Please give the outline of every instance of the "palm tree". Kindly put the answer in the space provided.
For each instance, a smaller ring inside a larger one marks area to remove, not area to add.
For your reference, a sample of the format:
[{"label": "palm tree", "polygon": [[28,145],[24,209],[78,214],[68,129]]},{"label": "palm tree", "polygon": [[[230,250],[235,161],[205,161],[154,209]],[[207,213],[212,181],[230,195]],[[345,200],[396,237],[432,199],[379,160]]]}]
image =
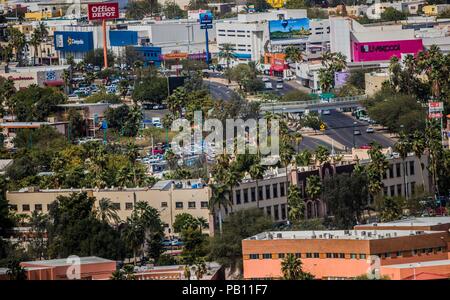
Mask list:
[{"label": "palm tree", "polygon": [[321,193],[322,188],[322,184],[319,176],[315,175],[314,175],[307,177],[306,186],[305,190],[307,194],[312,200],[316,200]]},{"label": "palm tree", "polygon": [[300,221],[304,216],[305,207],[305,203],[302,198],[299,188],[295,185],[293,184],[289,186],[288,193],[287,201],[289,209],[289,211],[288,216],[290,221],[294,223]]},{"label": "palm tree", "polygon": [[33,61],[33,65],[36,65],[36,59],[38,51],[38,46],[42,45],[41,44],[41,41],[39,36],[35,28],[35,31],[33,32],[30,40],[29,43],[33,48],[34,50]]},{"label": "palm tree", "polygon": [[309,166],[311,163],[312,154],[309,150],[305,149],[297,154],[295,157],[295,161],[297,165],[304,166]]},{"label": "palm tree", "polygon": [[286,174],[286,183],[289,184],[288,167],[291,162],[294,155],[295,155],[295,151],[290,142],[282,140],[280,144],[280,160],[282,164],[285,168]]},{"label": "palm tree", "polygon": [[40,64],[42,64],[42,54],[43,52],[41,46],[42,48],[42,43],[47,41],[49,34],[48,29],[45,23],[44,22],[40,22],[35,30],[35,32],[37,32],[39,38],[40,44]]},{"label": "palm tree", "polygon": [[413,133],[413,137],[411,141],[411,149],[415,154],[415,155],[419,160],[419,161],[421,168],[422,185],[424,189],[425,187],[425,181],[423,173],[424,169],[424,165],[421,160],[423,154],[426,148],[424,135],[419,131],[417,130]]},{"label": "palm tree", "polygon": [[200,261],[196,263],[194,267],[195,271],[195,275],[197,279],[198,280],[202,279],[204,274],[208,273],[207,272],[207,267],[204,261]]},{"label": "palm tree", "polygon": [[218,208],[219,226],[219,231],[221,235],[222,233],[222,213],[221,211],[222,207],[226,208],[230,206],[231,205],[229,195],[229,191],[226,185],[218,183],[214,184],[210,184],[211,194],[211,196],[209,206],[211,213],[214,213],[214,209],[217,207]]},{"label": "palm tree", "polygon": [[134,266],[130,265],[126,265],[125,267],[124,265],[123,271],[125,280],[134,280],[136,279],[134,273]]},{"label": "palm tree", "polygon": [[111,276],[110,279],[113,280],[125,280],[125,275],[123,271],[119,269],[119,270],[114,271]]},{"label": "palm tree", "polygon": [[283,279],[288,280],[297,280],[301,279],[302,269],[302,263],[300,259],[295,257],[292,253],[288,253],[285,257],[281,263],[281,270],[283,275]]},{"label": "palm tree", "polygon": [[256,188],[256,198],[257,206],[259,209],[259,199],[259,180],[262,180],[264,178],[264,174],[267,169],[267,166],[262,165],[260,159],[259,159],[251,165],[249,169],[249,173],[252,179],[255,180]]},{"label": "palm tree", "polygon": [[297,72],[298,67],[298,63],[302,62],[303,60],[303,58],[302,51],[298,48],[294,46],[290,46],[286,47],[284,52],[285,54],[285,59],[290,62],[295,63],[295,68]]},{"label": "palm tree", "polygon": [[328,161],[330,154],[329,150],[325,147],[321,145],[320,145],[316,148],[315,153],[315,161],[318,162],[319,162],[319,166],[322,166],[323,163],[327,161]]},{"label": "palm tree", "polygon": [[402,133],[400,136],[399,140],[397,142],[394,146],[395,151],[399,153],[401,160],[402,158],[403,174],[403,180],[404,188],[405,198],[408,199],[408,194],[406,176],[406,172],[407,170],[405,161],[409,152],[411,151],[411,143],[406,135]]},{"label": "palm tree", "polygon": [[15,259],[11,261],[10,261],[7,266],[8,270],[7,269],[7,274],[10,280],[26,280],[27,278],[26,270],[21,266],[19,261]]},{"label": "palm tree", "polygon": [[188,280],[190,280],[191,276],[191,269],[189,265],[185,265],[184,268],[184,277]]},{"label": "palm tree", "polygon": [[120,222],[120,218],[118,214],[117,209],[114,205],[114,204],[110,199],[106,198],[102,198],[99,200],[99,204],[96,212],[97,218],[103,222],[108,223],[113,222],[111,223],[117,224]]},{"label": "palm tree", "polygon": [[8,42],[12,49],[14,49],[16,56],[16,60],[17,62],[21,62],[22,52],[27,43],[26,40],[25,35],[18,29],[13,27],[9,27],[7,30]]},{"label": "palm tree", "polygon": [[127,218],[126,226],[125,226],[123,234],[124,235],[124,239],[133,252],[133,260],[135,266],[136,264],[136,260],[137,254],[139,250],[144,242],[145,238],[145,234],[144,229],[138,216],[134,212],[131,216]]},{"label": "palm tree", "polygon": [[[219,58],[225,59],[227,67],[226,67],[228,71],[230,68],[230,64],[231,60],[235,58],[234,47],[232,44],[226,43],[221,46],[221,48],[219,54],[218,53]],[[229,84],[231,83],[231,79],[228,75],[228,82]]]}]

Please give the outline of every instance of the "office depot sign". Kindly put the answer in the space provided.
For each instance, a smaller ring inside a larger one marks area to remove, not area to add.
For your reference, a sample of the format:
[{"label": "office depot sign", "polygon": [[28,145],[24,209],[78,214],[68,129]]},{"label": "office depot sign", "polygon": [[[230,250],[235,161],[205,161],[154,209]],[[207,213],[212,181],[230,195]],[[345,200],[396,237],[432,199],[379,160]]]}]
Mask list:
[{"label": "office depot sign", "polygon": [[415,55],[419,52],[423,50],[423,44],[421,39],[414,40],[389,41],[379,42],[364,42],[360,43],[356,42],[353,42],[353,62],[376,61],[381,61],[390,60],[394,56],[401,58],[401,54],[411,54]]},{"label": "office depot sign", "polygon": [[117,2],[111,3],[98,3],[88,4],[88,17],[90,21],[95,20],[104,20],[115,19],[119,18],[119,5]]}]

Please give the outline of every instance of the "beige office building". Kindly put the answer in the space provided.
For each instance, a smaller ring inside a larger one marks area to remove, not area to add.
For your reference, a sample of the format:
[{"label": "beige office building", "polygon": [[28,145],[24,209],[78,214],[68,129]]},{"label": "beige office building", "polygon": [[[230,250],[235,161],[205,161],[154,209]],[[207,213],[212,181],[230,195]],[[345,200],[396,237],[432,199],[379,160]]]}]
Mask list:
[{"label": "beige office building", "polygon": [[111,200],[116,207],[121,220],[124,220],[131,215],[135,204],[140,201],[144,201],[159,211],[161,216],[161,220],[166,224],[166,233],[171,234],[176,215],[183,213],[188,213],[196,217],[202,217],[208,220],[210,226],[208,232],[212,234],[214,227],[210,219],[209,204],[210,190],[206,185],[199,183],[193,183],[188,180],[174,182],[167,180],[157,182],[152,188],[133,188],[87,189],[63,189],[41,190],[33,188],[27,188],[13,192],[7,191],[7,196],[11,209],[19,213],[31,214],[35,210],[48,213],[50,204],[59,196],[68,196],[72,193],[87,192],[88,196],[95,197],[97,201],[103,198],[107,198]]}]

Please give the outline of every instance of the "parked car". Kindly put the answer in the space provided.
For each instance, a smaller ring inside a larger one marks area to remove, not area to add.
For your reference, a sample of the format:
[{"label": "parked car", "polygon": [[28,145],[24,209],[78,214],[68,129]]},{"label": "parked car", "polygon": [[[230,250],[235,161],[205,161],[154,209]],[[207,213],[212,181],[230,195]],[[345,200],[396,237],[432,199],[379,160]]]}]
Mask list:
[{"label": "parked car", "polygon": [[355,135],[361,135],[361,131],[359,130],[354,130],[353,133]]},{"label": "parked car", "polygon": [[374,133],[374,128],[370,127],[369,126],[366,130],[366,133]]}]

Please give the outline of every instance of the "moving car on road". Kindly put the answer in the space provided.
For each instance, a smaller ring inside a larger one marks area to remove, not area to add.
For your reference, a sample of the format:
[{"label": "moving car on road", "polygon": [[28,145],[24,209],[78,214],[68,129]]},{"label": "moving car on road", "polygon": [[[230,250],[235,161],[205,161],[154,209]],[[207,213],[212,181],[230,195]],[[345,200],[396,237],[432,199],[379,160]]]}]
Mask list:
[{"label": "moving car on road", "polygon": [[366,133],[374,133],[374,128],[373,127],[369,127],[366,129]]},{"label": "moving car on road", "polygon": [[353,134],[356,135],[361,135],[361,131],[356,129],[356,130],[353,131]]}]

